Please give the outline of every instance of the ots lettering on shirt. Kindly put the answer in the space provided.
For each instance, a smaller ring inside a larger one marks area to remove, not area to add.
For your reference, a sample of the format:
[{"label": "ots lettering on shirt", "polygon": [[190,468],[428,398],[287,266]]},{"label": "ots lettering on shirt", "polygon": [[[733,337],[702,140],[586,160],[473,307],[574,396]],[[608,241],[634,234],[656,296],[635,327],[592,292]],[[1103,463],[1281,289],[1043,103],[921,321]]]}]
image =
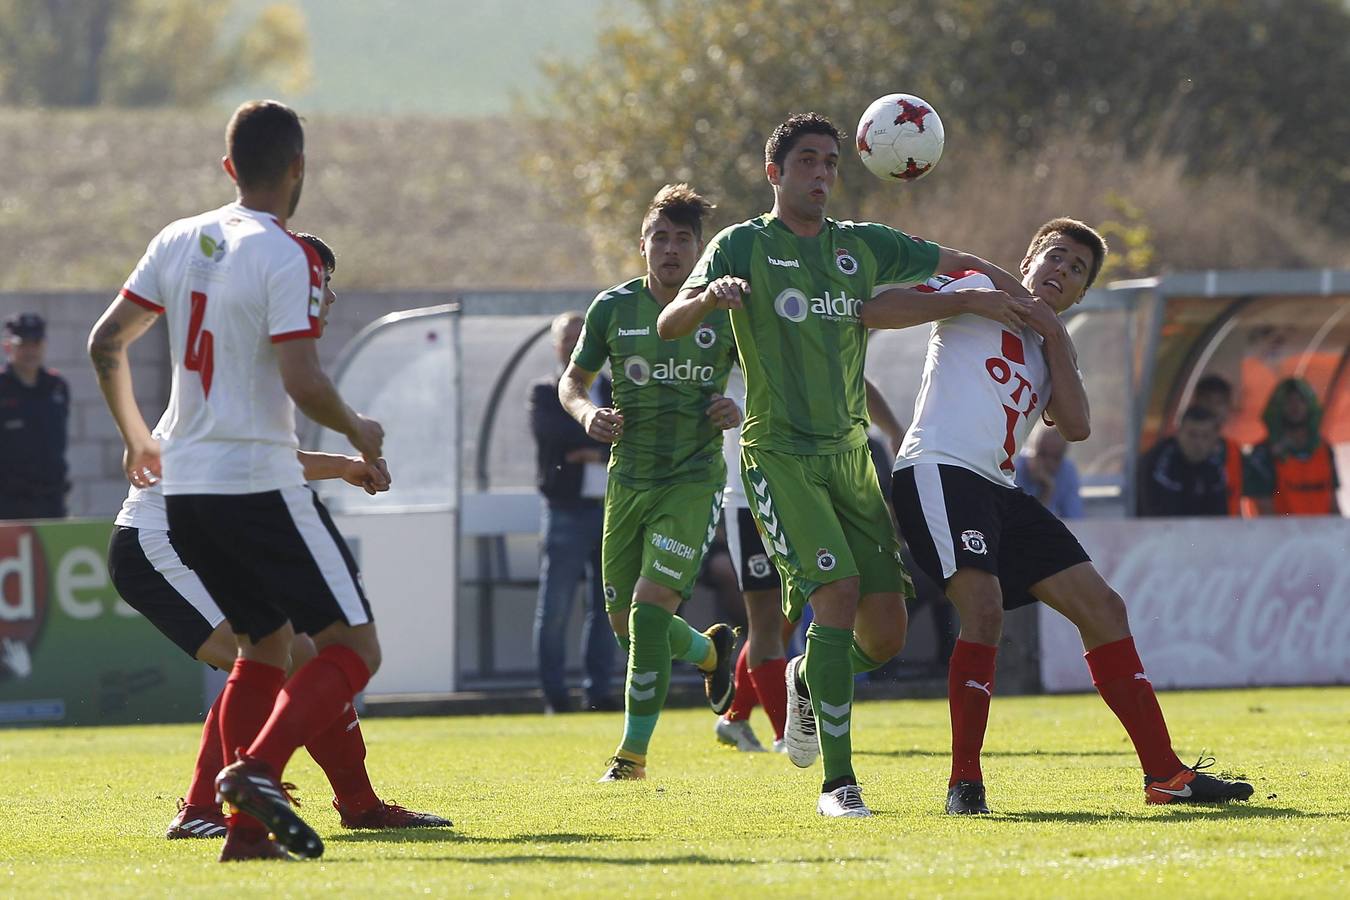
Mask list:
[{"label": "ots lettering on shirt", "polygon": [[237,494],[262,492],[304,483],[296,453],[295,408],[283,385],[274,348],[280,341],[319,337],[324,268],[313,249],[284,230],[271,215],[233,204],[170,224],[156,236],[122,290],[122,296],[150,310],[166,315],[173,369],[170,402],[159,427],[164,438],[163,489],[165,494]]},{"label": "ots lettering on shirt", "polygon": [[720,486],[727,475],[722,463],[722,432],[706,414],[713,394],[723,394],[735,354],[735,346],[725,310],[713,313],[691,334],[668,342],[657,335],[656,321],[662,307],[646,287],[645,278],[637,278],[599,293],[590,306],[572,360],[585,371],[598,372],[607,361],[611,366],[614,407],[624,416],[623,437],[613,446],[608,475],[628,487],[643,489],[663,484],[707,480]]},{"label": "ots lettering on shirt", "polygon": [[732,310],[730,318],[747,389],[741,444],[806,455],[838,453],[865,445],[868,419],[863,374],[867,337],[860,312],[879,287],[920,284],[934,273],[939,247],[884,225],[826,219],[818,236],[800,238],[771,213],[724,230],[711,241],[683,287],[699,290],[722,275],[747,279],[751,292],[742,310]]},{"label": "ots lettering on shirt", "polygon": [[[916,399],[914,415],[895,463],[896,471],[919,462],[958,465],[997,483],[1015,487],[1015,456],[1038,417],[1046,411],[1050,398],[1050,373],[1043,356],[1041,339],[1030,327],[1015,333],[987,318],[965,313],[932,323],[919,394]],[[981,272],[965,271],[935,276],[922,289],[942,292],[978,288],[993,289],[993,282]]]}]

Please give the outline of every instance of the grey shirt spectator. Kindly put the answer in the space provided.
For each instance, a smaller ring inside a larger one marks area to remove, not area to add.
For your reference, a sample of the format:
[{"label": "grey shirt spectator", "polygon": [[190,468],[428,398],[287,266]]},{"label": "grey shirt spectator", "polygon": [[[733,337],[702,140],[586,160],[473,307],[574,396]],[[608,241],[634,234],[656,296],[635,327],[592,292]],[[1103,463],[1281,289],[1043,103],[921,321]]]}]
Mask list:
[{"label": "grey shirt spectator", "polygon": [[1015,459],[1015,481],[1018,487],[1038,500],[1052,513],[1062,519],[1082,518],[1083,506],[1080,494],[1081,482],[1080,475],[1073,461],[1067,457],[1068,443],[1053,427],[1039,431],[1030,453],[1024,452]]}]

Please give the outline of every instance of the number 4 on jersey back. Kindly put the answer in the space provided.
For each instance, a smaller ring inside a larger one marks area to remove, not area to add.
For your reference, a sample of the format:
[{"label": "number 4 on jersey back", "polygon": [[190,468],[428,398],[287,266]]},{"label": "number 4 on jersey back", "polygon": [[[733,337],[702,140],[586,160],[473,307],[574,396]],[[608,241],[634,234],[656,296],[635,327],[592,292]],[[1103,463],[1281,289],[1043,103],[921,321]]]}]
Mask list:
[{"label": "number 4 on jersey back", "polygon": [[202,328],[208,297],[204,292],[192,291],[190,297],[190,311],[187,346],[184,357],[184,365],[188,370],[199,372],[202,384],[204,396],[209,397],[213,370],[213,333]]}]

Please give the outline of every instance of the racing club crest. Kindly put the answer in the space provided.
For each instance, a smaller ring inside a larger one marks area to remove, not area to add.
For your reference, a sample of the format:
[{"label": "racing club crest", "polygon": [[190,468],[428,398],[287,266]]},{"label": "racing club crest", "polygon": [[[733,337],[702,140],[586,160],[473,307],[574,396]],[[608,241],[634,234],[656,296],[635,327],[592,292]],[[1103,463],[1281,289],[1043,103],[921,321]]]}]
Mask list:
[{"label": "racing club crest", "polygon": [[835,556],[826,548],[819,548],[817,556],[817,564],[819,569],[823,572],[830,572],[835,566],[837,561]]},{"label": "racing club crest", "polygon": [[852,276],[857,272],[859,267],[856,259],[845,249],[840,248],[836,252],[836,264],[840,272],[847,276]]},{"label": "racing club crest", "polygon": [[707,349],[713,346],[716,340],[716,331],[711,327],[706,324],[702,324],[697,329],[694,336],[697,346],[703,349]]}]

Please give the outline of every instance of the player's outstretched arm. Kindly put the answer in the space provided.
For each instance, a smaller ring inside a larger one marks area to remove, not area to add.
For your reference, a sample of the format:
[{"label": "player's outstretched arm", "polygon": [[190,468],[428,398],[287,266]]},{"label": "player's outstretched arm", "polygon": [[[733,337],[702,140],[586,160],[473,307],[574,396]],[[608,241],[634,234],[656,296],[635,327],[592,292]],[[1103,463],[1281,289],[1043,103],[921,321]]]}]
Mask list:
[{"label": "player's outstretched arm", "polygon": [[1051,393],[1046,415],[1054,422],[1063,439],[1073,442],[1086,440],[1090,435],[1090,410],[1088,398],[1077,364],[1076,350],[1064,324],[1051,306],[1038,298],[1031,308],[1027,324],[1043,338],[1043,353],[1051,378]]},{"label": "player's outstretched arm", "polygon": [[160,450],[141,414],[135,400],[133,379],[128,365],[127,348],[146,332],[158,318],[158,314],[119,296],[109,306],[95,324],[89,336],[87,348],[102,393],[125,444],[124,457],[124,470],[132,484],[143,488],[154,484],[160,477]]},{"label": "player's outstretched arm", "polygon": [[691,334],[706,316],[716,308],[731,309],[744,308],[743,298],[750,293],[750,286],[744,279],[733,276],[721,276],[702,289],[692,288],[684,290],[671,302],[664,307],[657,320],[657,333],[663,340],[671,340]]},{"label": "player's outstretched arm", "polygon": [[940,246],[938,263],[936,271],[941,273],[966,270],[978,271],[988,276],[996,288],[1014,298],[1030,300],[1033,296],[1029,289],[1022,284],[1020,279],[998,266],[978,256],[966,252]]},{"label": "player's outstretched arm", "polygon": [[589,397],[589,389],[597,373],[580,367],[574,362],[570,362],[560,379],[558,389],[559,400],[565,410],[585,428],[588,436],[597,441],[613,444],[622,436],[623,415],[613,408],[596,406]]},{"label": "player's outstretched arm", "polygon": [[276,344],[276,351],[280,372],[285,390],[303,413],[317,423],[345,435],[368,462],[377,459],[382,455],[383,428],[378,423],[355,412],[345,403],[320,365],[314,339],[302,338]]},{"label": "player's outstretched arm", "polygon": [[312,451],[297,451],[297,456],[302,466],[304,478],[309,481],[325,480],[341,478],[348,483],[361,488],[371,495],[388,490],[391,482],[386,461],[382,458],[371,461],[358,457]]}]

